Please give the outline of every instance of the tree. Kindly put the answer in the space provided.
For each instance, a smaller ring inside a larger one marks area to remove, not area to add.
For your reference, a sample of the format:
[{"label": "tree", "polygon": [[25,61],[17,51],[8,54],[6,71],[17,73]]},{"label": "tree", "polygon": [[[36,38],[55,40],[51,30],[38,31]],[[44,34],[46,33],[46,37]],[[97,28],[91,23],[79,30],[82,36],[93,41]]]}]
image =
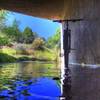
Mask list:
[{"label": "tree", "polygon": [[36,34],[37,33],[33,33],[31,28],[27,27],[24,29],[23,35],[24,43],[32,43],[35,38]]},{"label": "tree", "polygon": [[20,21],[19,21],[15,19],[13,22],[12,27],[13,32],[14,34],[14,38],[16,42],[20,42],[21,40],[22,34],[19,28]]},{"label": "tree", "polygon": [[5,10],[0,10],[0,30],[3,30],[1,29],[5,27],[5,21],[7,20],[6,17],[7,16],[9,12]]},{"label": "tree", "polygon": [[54,48],[56,46],[60,47],[60,29],[58,29],[54,35],[52,37],[48,38],[46,46],[49,48]]},{"label": "tree", "polygon": [[7,19],[6,18],[9,13],[8,11],[4,10],[0,10],[0,46],[9,45],[10,43],[10,42],[9,38],[6,37],[2,31],[5,26],[6,26],[5,23]]},{"label": "tree", "polygon": [[37,38],[33,41],[32,46],[33,48],[39,50],[43,50],[44,48],[45,43],[44,39],[40,38]]},{"label": "tree", "polygon": [[0,10],[0,30],[4,27],[5,23],[6,17],[7,14],[5,10]]},{"label": "tree", "polygon": [[0,37],[0,46],[10,45],[10,42],[8,38],[6,37]]},{"label": "tree", "polygon": [[19,28],[19,22],[15,19],[13,22],[12,26],[7,26],[4,28],[3,28],[2,32],[10,39],[14,42],[20,42],[22,36],[20,31]]}]

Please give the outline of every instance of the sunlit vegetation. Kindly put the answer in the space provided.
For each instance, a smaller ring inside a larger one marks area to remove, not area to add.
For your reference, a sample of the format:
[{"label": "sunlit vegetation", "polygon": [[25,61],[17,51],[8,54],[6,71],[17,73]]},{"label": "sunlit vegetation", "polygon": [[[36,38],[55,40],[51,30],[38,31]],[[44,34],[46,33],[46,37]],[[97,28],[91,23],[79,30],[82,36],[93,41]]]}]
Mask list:
[{"label": "sunlit vegetation", "polygon": [[7,63],[10,62],[16,62],[17,59],[14,57],[6,54],[0,53],[0,62],[4,63],[7,62]]},{"label": "sunlit vegetation", "polygon": [[58,48],[56,47],[60,48],[60,29],[57,29],[56,33],[52,36],[49,38],[48,39],[46,44],[48,48],[56,48],[54,47]]},{"label": "sunlit vegetation", "polygon": [[6,60],[8,60],[8,57],[10,57],[14,58],[14,62],[16,58],[16,61],[20,61],[35,60],[54,61],[58,61],[59,57],[60,47],[60,29],[57,29],[56,33],[54,33],[54,35],[50,37],[46,40],[46,39],[40,36],[39,35],[38,33],[34,32],[33,32],[31,28],[27,27],[22,31],[21,31],[19,27],[20,23],[19,21],[15,19],[12,24],[13,25],[7,26],[5,23],[7,19],[6,16],[10,13],[7,11],[1,10],[0,13],[0,26],[1,24],[2,28],[0,28],[0,54],[2,59],[6,59],[4,60],[0,60],[0,62],[10,62]]},{"label": "sunlit vegetation", "polygon": [[14,56],[15,54],[16,56],[16,50],[12,48],[8,47],[4,47],[6,48],[2,48],[0,51],[2,53]]}]

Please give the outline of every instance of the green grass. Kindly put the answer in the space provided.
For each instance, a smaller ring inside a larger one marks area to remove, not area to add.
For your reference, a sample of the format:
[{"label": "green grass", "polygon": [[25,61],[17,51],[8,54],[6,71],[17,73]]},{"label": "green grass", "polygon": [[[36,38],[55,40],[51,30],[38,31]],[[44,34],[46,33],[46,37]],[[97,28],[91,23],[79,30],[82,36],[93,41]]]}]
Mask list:
[{"label": "green grass", "polygon": [[2,48],[4,49],[0,49],[0,53],[2,53],[10,55],[15,55],[16,54],[16,50],[12,48]]},{"label": "green grass", "polygon": [[38,59],[53,60],[55,60],[55,54],[48,51],[44,51],[36,50],[34,54],[34,57]]},{"label": "green grass", "polygon": [[57,51],[53,50],[50,49],[50,50],[45,49],[47,50],[35,50],[30,52],[30,50],[26,51],[29,52],[28,54],[26,53],[22,50],[20,54],[19,52],[18,54],[19,50],[16,50],[12,48],[2,48],[4,49],[0,49],[0,62],[4,62],[2,63],[6,62],[10,62],[21,61],[30,61],[28,60],[32,61],[36,60],[39,61],[37,60],[46,61],[56,61],[57,59]]}]

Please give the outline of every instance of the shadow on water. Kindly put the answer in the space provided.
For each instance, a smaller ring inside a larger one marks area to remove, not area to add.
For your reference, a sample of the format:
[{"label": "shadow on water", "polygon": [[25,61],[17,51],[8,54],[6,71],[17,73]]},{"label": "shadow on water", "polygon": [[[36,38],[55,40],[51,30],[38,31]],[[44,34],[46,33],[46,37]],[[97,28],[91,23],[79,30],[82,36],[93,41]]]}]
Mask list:
[{"label": "shadow on water", "polygon": [[[64,69],[64,73],[63,80],[62,79],[60,69],[61,68],[52,63],[38,62],[24,62],[22,63],[8,64],[0,65],[0,100],[100,100],[100,66],[94,65],[80,66],[82,65],[72,65],[74,64],[69,65],[70,71],[68,68]],[[60,80],[61,78],[61,82]]]},{"label": "shadow on water", "polygon": [[61,83],[62,89],[62,95],[60,99],[61,100],[72,100],[71,86],[71,72],[69,68],[65,68],[64,70],[63,68],[64,73],[62,79],[62,85]]},{"label": "shadow on water", "polygon": [[87,64],[83,66],[83,63],[82,65],[78,64],[73,65],[75,64],[69,66],[69,67],[71,71],[71,77],[72,83],[71,81],[72,87],[71,85],[72,95],[72,100],[100,100],[100,65],[97,65]]},{"label": "shadow on water", "polygon": [[60,68],[55,66],[54,64],[48,63],[30,62],[22,62],[24,63],[7,64],[1,66],[0,69],[0,100],[59,100],[60,95],[61,97],[60,80],[57,80],[53,77],[60,77]]}]

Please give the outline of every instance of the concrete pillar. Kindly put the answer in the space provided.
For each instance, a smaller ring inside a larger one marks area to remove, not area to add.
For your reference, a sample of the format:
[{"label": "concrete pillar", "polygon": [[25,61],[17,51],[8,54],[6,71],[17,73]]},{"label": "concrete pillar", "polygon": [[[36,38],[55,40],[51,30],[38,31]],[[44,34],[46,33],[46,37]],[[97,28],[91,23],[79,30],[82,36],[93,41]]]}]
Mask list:
[{"label": "concrete pillar", "polygon": [[70,45],[70,30],[67,28],[68,24],[69,23],[62,23],[62,27],[60,28],[62,28],[61,37],[61,54],[63,55],[62,58],[61,73],[61,84],[62,82],[61,86],[62,92],[62,96],[63,96],[65,100],[70,100],[71,98],[71,82],[70,71],[68,67],[69,60],[67,59],[69,59]]}]

